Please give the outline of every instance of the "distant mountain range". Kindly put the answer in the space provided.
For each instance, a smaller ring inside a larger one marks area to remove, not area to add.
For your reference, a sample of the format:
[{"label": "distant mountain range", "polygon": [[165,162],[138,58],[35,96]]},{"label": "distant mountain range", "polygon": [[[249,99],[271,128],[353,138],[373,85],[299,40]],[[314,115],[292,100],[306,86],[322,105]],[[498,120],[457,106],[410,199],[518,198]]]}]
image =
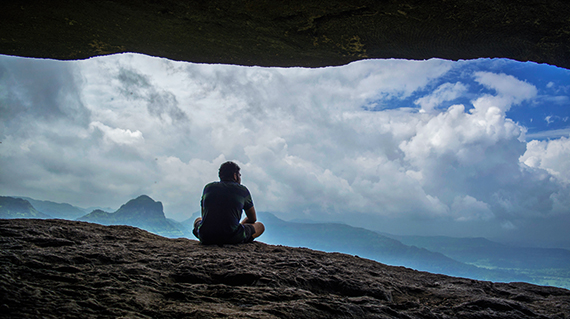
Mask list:
[{"label": "distant mountain range", "polygon": [[517,247],[506,245],[491,241],[484,238],[456,238],[440,236],[399,236],[386,234],[386,236],[393,238],[407,245],[414,246],[427,249],[431,251],[441,253],[454,259],[462,262],[489,268],[502,268],[506,269],[519,268],[531,269],[558,268],[565,268],[570,270],[570,251],[563,249],[553,249],[539,248]]},{"label": "distant mountain range", "polygon": [[19,218],[40,218],[42,219],[51,217],[47,215],[38,211],[31,205],[29,201],[23,199],[10,197],[0,196],[0,218],[8,219]]},{"label": "distant mountain range", "polygon": [[42,219],[55,218],[75,220],[91,222],[106,225],[126,225],[138,227],[159,235],[172,238],[185,237],[189,237],[191,234],[183,224],[170,219],[166,218],[163,211],[163,207],[161,202],[156,202],[146,195],[142,195],[135,199],[129,201],[113,213],[109,213],[97,208],[91,212],[86,214],[85,210],[65,203],[58,203],[47,201],[42,201],[24,197],[21,198],[0,196],[0,218],[38,218]]},{"label": "distant mountain range", "polygon": [[385,234],[407,245],[420,247],[435,252],[441,253],[460,262],[483,268],[507,271],[513,273],[523,274],[529,277],[526,281],[543,285],[557,286],[570,289],[570,251],[565,249],[539,248],[520,247],[501,244],[482,238],[456,238],[440,236],[400,236]]},{"label": "distant mountain range", "polygon": [[258,213],[266,227],[266,232],[260,237],[260,241],[270,244],[277,244],[295,247],[303,247],[330,252],[340,252],[374,260],[391,265],[400,265],[424,271],[482,280],[501,281],[529,281],[529,277],[524,275],[481,268],[457,261],[439,252],[433,252],[423,248],[405,245],[399,241],[369,230],[338,223],[299,223],[283,221],[270,213]]},{"label": "distant mountain range", "polygon": [[[308,248],[330,252],[340,252],[375,260],[386,264],[403,266],[419,270],[481,280],[509,282],[519,281],[570,288],[570,251],[561,249],[524,248],[509,246],[493,242],[483,238],[467,238],[400,236],[380,233],[339,223],[321,223],[310,221],[285,221],[268,212],[258,212],[259,219],[266,225],[266,231],[259,240],[269,244]],[[172,238],[183,237],[195,239],[191,232],[197,213],[183,222],[178,222],[165,217],[162,204],[145,195],[129,201],[111,214],[98,208],[87,214],[81,213],[82,209],[68,204],[0,196],[0,218],[56,218],[72,219],[108,225],[128,225],[138,227],[159,235]]]},{"label": "distant mountain range", "polygon": [[66,203],[57,203],[49,201],[37,200],[27,197],[18,197],[27,201],[36,209],[44,214],[54,218],[68,219],[72,220],[80,217],[86,214],[88,211],[71,205]]}]

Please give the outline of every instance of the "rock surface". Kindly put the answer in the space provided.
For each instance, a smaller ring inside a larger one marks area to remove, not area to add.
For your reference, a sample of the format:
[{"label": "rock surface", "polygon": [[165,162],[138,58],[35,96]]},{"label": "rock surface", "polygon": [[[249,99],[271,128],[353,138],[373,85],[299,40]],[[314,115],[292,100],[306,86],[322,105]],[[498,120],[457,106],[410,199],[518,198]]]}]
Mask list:
[{"label": "rock surface", "polygon": [[438,0],[428,1],[406,0],[297,0],[285,1],[233,0],[192,1],[180,0],[109,0],[40,1],[14,0],[3,3],[0,13],[0,54],[59,59],[77,59],[122,52],[136,52],[178,60],[194,62],[271,66],[299,66],[314,67],[343,64],[364,58],[390,58],[425,59],[435,57],[454,60],[484,57],[501,57],[524,61],[528,60],[570,68],[570,2],[557,0],[514,1],[510,0]]},{"label": "rock surface", "polygon": [[434,318],[570,318],[570,290],[519,283],[504,284],[478,281],[420,272],[405,268],[388,266],[355,256],[256,243],[241,245],[205,246],[189,239],[167,239],[129,226],[105,226],[74,221],[17,219],[0,221],[1,272],[0,277],[0,312],[3,318],[183,318]]}]

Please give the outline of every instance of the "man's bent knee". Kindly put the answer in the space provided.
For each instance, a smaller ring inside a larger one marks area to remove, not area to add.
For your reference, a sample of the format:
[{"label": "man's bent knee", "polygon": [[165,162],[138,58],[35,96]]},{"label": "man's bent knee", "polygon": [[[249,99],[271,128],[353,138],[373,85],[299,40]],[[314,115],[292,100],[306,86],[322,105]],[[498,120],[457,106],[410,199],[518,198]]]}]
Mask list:
[{"label": "man's bent knee", "polygon": [[252,224],[255,230],[255,234],[252,235],[253,238],[256,238],[260,236],[265,230],[265,226],[260,222],[256,222]]}]

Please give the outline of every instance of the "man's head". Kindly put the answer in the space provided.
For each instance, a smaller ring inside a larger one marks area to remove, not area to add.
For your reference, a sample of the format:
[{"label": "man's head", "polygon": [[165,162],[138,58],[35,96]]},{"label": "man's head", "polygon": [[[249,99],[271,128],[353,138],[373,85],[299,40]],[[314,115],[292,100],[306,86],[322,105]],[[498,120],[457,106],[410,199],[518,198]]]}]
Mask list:
[{"label": "man's head", "polygon": [[237,164],[231,161],[227,161],[220,166],[219,171],[219,177],[221,181],[231,181],[241,183],[241,179],[240,168]]}]

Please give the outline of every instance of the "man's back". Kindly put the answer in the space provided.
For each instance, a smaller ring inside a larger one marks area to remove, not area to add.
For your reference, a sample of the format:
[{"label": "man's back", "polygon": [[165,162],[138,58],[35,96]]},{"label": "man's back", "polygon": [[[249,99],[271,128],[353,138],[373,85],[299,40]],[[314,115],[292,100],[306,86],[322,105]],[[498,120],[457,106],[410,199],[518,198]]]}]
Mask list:
[{"label": "man's back", "polygon": [[[220,182],[213,182],[206,185],[204,189],[201,201],[202,215],[196,219],[194,223],[193,233],[203,244],[234,244],[251,242],[265,231],[265,227],[262,223],[257,221],[257,216],[249,190],[244,186],[241,185],[241,178],[240,167],[234,162],[229,161],[221,164],[218,174],[220,178]],[[245,211],[246,217],[240,222],[242,210]]]},{"label": "man's back", "polygon": [[250,193],[246,187],[236,182],[228,181],[221,181],[207,184],[204,189],[201,201],[202,211],[202,221],[198,231],[202,242],[207,243],[239,243],[245,238],[243,225],[240,224],[242,210],[247,210],[254,206]]}]

